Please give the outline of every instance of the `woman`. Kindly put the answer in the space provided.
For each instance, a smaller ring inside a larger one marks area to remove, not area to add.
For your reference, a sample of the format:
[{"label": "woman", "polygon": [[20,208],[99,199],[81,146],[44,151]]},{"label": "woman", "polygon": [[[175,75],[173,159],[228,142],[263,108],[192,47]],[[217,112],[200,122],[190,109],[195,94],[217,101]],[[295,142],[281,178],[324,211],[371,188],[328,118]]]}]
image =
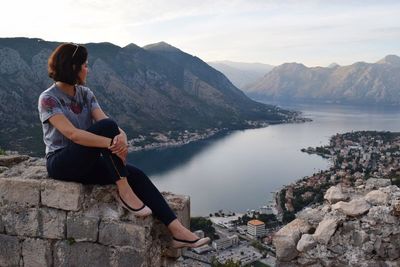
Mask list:
[{"label": "woman", "polygon": [[87,51],[85,47],[80,45],[66,43],[57,47],[50,56],[48,62],[48,74],[56,82],[41,94],[38,103],[39,114],[43,129],[43,137],[46,147],[47,169],[50,176],[59,180],[80,182],[84,184],[98,184],[102,185],[115,183],[118,189],[116,195],[117,199],[123,207],[139,217],[148,216],[152,213],[166,225],[173,236],[172,247],[176,248],[201,246],[209,242],[209,238],[199,238],[181,224],[158,190],[150,180],[143,172],[132,165],[126,163],[128,148],[126,134],[113,120],[107,117],[100,107],[92,91],[84,86],[88,72]]}]

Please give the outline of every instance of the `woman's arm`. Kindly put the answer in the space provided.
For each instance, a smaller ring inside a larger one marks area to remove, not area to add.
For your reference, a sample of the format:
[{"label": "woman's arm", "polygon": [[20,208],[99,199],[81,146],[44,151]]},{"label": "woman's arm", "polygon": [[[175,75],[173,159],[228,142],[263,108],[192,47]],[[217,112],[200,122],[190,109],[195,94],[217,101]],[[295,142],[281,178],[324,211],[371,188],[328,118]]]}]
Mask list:
[{"label": "woman's arm", "polygon": [[61,114],[57,114],[49,118],[49,122],[67,138],[73,142],[85,146],[92,147],[96,147],[109,148],[112,140],[111,138],[100,136],[87,131],[76,128],[68,119],[65,115]]},{"label": "woman's arm", "polygon": [[[125,132],[120,128],[119,127],[120,134],[114,137],[114,141],[112,145],[109,149],[111,150],[113,154],[115,154],[120,157],[125,164],[126,164],[126,158],[128,151],[128,145],[127,136]],[[94,108],[91,113],[94,120],[97,121],[108,118],[108,116],[103,112],[101,108]]]},{"label": "woman's arm", "polygon": [[[91,112],[92,118],[96,121],[98,121],[104,119],[109,118],[103,111],[101,108],[96,108]],[[127,136],[125,132],[119,127],[119,130],[122,135],[124,138],[125,143],[127,143]]]}]

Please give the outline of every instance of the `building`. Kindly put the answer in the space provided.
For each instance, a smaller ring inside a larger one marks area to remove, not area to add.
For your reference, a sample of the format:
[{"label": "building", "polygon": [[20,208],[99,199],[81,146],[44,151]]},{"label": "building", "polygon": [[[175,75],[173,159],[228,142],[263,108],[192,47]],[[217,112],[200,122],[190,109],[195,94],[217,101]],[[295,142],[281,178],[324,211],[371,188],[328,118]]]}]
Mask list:
[{"label": "building", "polygon": [[205,245],[200,247],[194,248],[190,249],[195,253],[200,254],[214,250],[213,249],[212,247],[208,245]]},{"label": "building", "polygon": [[247,231],[247,226],[238,226],[236,229],[239,234],[245,235]]},{"label": "building", "polygon": [[218,262],[222,263],[226,263],[227,260],[232,260],[235,262],[241,261],[241,266],[244,266],[251,263],[256,261],[262,258],[262,255],[256,251],[254,251],[254,248],[240,247],[239,247],[233,251],[229,250],[225,250],[225,251],[219,253],[216,258]]},{"label": "building", "polygon": [[260,208],[260,214],[273,214],[273,209],[272,205],[267,205]]},{"label": "building", "polygon": [[254,238],[262,237],[266,235],[266,230],[264,222],[263,222],[259,220],[252,220],[248,222],[247,227],[247,231],[248,235]]},{"label": "building", "polygon": [[226,238],[222,238],[214,241],[212,243],[212,247],[216,250],[223,250],[232,246],[237,245],[238,245],[239,241],[239,239],[237,235],[233,235]]}]

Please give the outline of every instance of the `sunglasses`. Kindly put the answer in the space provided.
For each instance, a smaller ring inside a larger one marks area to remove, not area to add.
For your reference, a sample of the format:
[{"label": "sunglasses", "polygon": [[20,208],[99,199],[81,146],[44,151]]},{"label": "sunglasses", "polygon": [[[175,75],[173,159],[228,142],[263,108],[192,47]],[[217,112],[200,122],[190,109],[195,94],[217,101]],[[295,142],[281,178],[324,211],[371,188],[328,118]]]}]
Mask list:
[{"label": "sunglasses", "polygon": [[72,55],[72,59],[74,57],[80,46],[77,44],[71,43],[76,46],[76,47]]}]

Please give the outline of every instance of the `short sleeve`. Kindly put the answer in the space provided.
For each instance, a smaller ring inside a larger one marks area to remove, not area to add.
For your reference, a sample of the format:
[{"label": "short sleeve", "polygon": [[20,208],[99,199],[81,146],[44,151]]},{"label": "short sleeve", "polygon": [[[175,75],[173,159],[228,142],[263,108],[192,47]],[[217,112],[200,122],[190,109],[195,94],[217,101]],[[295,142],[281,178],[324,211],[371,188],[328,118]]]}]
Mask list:
[{"label": "short sleeve", "polygon": [[56,114],[63,114],[60,103],[59,102],[55,97],[48,95],[44,94],[39,96],[38,107],[40,119],[42,123],[44,123],[51,117]]},{"label": "short sleeve", "polygon": [[88,92],[87,94],[88,100],[90,111],[91,111],[97,108],[100,108],[100,106],[93,92],[88,88]]}]

